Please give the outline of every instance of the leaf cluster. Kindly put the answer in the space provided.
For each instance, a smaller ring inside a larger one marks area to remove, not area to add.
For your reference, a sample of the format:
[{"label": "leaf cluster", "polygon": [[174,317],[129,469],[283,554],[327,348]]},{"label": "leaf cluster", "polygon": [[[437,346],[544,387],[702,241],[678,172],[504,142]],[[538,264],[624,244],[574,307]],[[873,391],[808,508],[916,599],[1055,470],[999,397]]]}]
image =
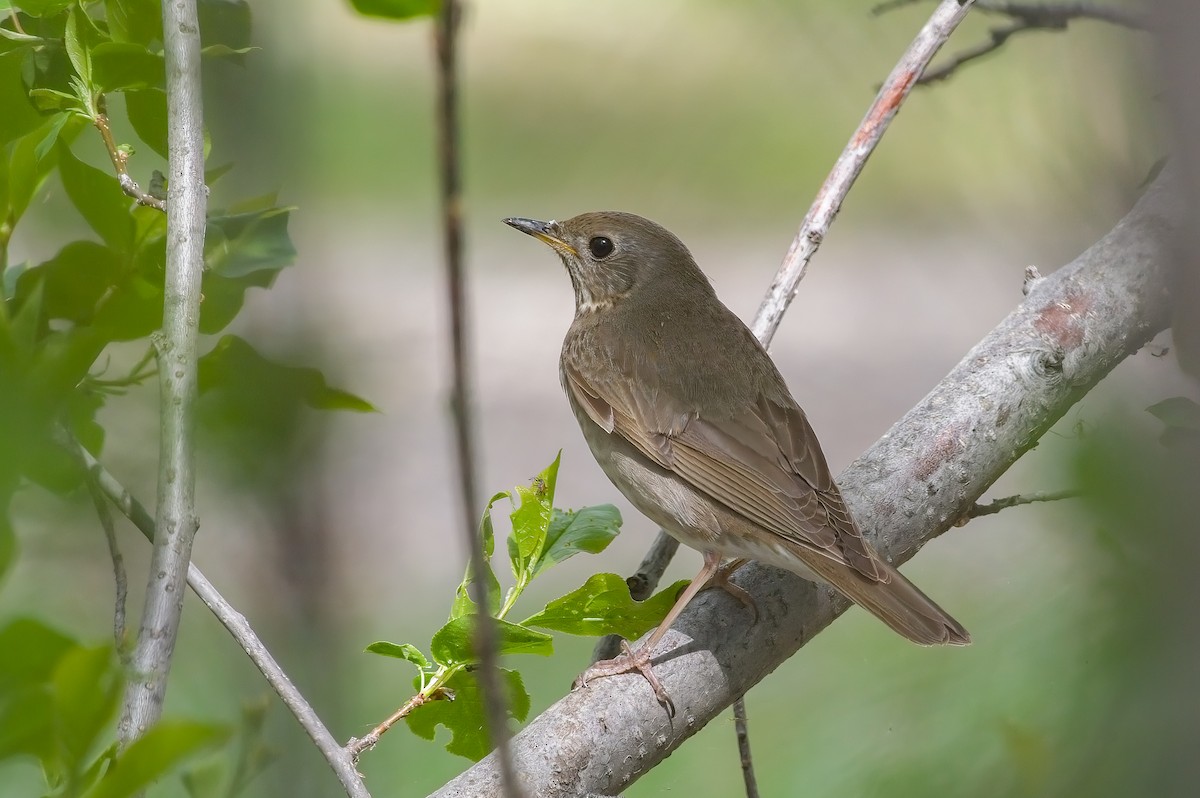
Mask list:
[{"label": "leaf cluster", "polygon": [[[31,757],[40,764],[50,796],[81,796],[85,798],[123,798],[137,794],[153,782],[171,773],[180,773],[194,798],[214,798],[234,795],[268,760],[261,740],[261,711],[248,711],[239,729],[187,720],[164,721],[156,725],[118,756],[115,743],[107,744],[105,731],[112,726],[123,686],[121,669],[111,645],[87,646],[33,619],[16,619],[0,630],[0,761],[14,757]],[[224,760],[203,762],[194,770],[184,770],[184,764],[204,753],[216,750],[233,739],[238,746],[232,769]]]},{"label": "leaf cluster", "polygon": [[[528,485],[498,493],[489,500],[479,526],[487,567],[487,583],[482,591],[474,591],[470,566],[456,590],[448,621],[432,636],[428,656],[412,644],[381,641],[369,645],[366,651],[409,661],[419,670],[414,685],[419,693],[405,719],[411,731],[426,739],[433,740],[439,724],[452,732],[447,751],[478,761],[492,749],[485,722],[483,698],[473,668],[480,662],[475,645],[479,609],[471,595],[477,592],[485,597],[488,613],[494,617],[500,655],[533,654],[548,656],[553,652],[553,637],[542,629],[589,636],[616,634],[635,639],[663,620],[686,581],[677,582],[641,603],[633,599],[626,581],[615,573],[596,574],[575,590],[546,604],[543,609],[517,623],[508,619],[518,599],[535,577],[580,552],[599,553],[618,535],[622,517],[613,505],[599,505],[566,512],[553,506],[560,455]],[[496,544],[491,511],[502,500],[510,501],[511,532],[507,540],[507,555],[515,583],[504,592],[491,564]],[[501,669],[508,711],[517,721],[525,721],[531,700],[518,671]]]},{"label": "leaf cluster", "polygon": [[[157,171],[147,182],[148,192],[134,192],[133,167],[147,173],[167,156],[167,96],[160,0],[0,0],[0,577],[16,555],[15,536],[7,514],[14,493],[34,484],[64,495],[78,489],[86,478],[74,441],[99,457],[108,434],[97,415],[106,404],[156,375],[155,340],[163,316],[167,229],[161,201],[168,200],[169,187]],[[224,745],[222,760],[182,774],[189,793],[199,798],[236,795],[270,757],[259,739],[265,708],[247,709],[239,731],[186,720],[161,722],[119,754],[107,742],[124,680],[111,647],[86,647],[34,621],[19,620],[0,630],[0,757],[31,756],[41,764],[49,794],[111,798],[135,794],[197,752]],[[240,337],[222,334],[241,312],[248,290],[268,288],[296,255],[287,229],[291,210],[270,194],[208,212],[199,325],[207,352],[198,359],[201,403],[219,417],[264,421],[305,408],[371,410],[364,400],[329,385],[319,370],[273,363]],[[47,259],[10,263],[10,242],[27,218],[42,212],[39,200],[58,186],[90,233],[80,240],[57,240],[58,250]],[[252,49],[250,8],[247,0],[199,0],[203,58],[242,62]],[[127,371],[109,366],[130,342],[145,348],[145,356]],[[109,160],[100,169],[84,157],[88,136],[102,143]],[[209,187],[231,167],[224,165],[207,169]]]},{"label": "leaf cluster", "polygon": [[[13,532],[5,517],[13,492],[30,482],[64,494],[79,487],[84,475],[63,440],[73,436],[98,457],[107,436],[96,415],[109,400],[155,375],[153,339],[163,316],[167,221],[161,210],[136,202],[129,192],[131,160],[140,147],[165,158],[167,121],[161,9],[159,0],[26,0],[5,5],[0,17],[0,269],[0,575],[14,555]],[[206,230],[200,332],[218,335],[239,315],[249,289],[268,288],[296,255],[287,229],[291,210],[270,194],[210,211]],[[200,358],[201,389],[216,417],[255,421],[281,418],[280,406],[371,410],[364,400],[329,386],[318,370],[271,363],[240,337],[225,335]],[[9,264],[9,242],[53,177],[93,235],[65,242],[46,260]],[[200,0],[203,57],[241,61],[252,48],[249,5],[243,0]],[[144,342],[147,356],[128,372],[108,374],[111,348],[124,342]],[[80,138],[99,135],[112,163],[100,169],[76,155]],[[116,92],[124,96],[123,119],[110,118],[108,99]],[[166,188],[157,172],[148,192],[162,200]],[[205,176],[210,187],[230,166],[210,168]],[[119,142],[114,130],[128,130],[137,138]]]}]

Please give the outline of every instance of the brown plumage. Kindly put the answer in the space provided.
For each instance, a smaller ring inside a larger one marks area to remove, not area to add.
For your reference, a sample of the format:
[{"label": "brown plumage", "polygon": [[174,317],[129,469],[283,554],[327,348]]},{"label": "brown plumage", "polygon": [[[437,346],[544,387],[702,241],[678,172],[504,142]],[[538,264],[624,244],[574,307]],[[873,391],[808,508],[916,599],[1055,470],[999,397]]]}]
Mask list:
[{"label": "brown plumage", "polygon": [[[964,628],[872,550],[846,508],[812,429],[765,350],[740,319],[721,302],[681,241],[659,225],[629,213],[587,213],[559,223],[510,218],[505,222],[550,244],[561,256],[574,286],[577,313],[564,341],[560,365],[563,386],[589,446],[605,473],[638,509],[676,538],[707,555],[698,583],[713,577],[722,556],[759,560],[832,585],[906,637],[920,644],[966,644],[971,640]],[[638,655],[648,662],[649,649],[700,585],[695,585]],[[640,669],[653,679],[644,663],[630,662],[592,670],[584,677]]]}]

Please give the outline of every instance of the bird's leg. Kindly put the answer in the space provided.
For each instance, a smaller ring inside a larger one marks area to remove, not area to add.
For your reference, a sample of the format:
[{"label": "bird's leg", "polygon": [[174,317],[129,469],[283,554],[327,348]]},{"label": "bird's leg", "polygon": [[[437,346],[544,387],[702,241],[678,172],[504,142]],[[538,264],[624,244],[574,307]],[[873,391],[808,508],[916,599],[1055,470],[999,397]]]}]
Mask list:
[{"label": "bird's leg", "polygon": [[758,612],[756,604],[752,596],[744,589],[730,581],[731,576],[744,565],[749,562],[749,558],[737,558],[722,564],[710,578],[707,584],[701,589],[720,588],[744,605],[753,615],[752,623],[758,620]]},{"label": "bird's leg", "polygon": [[679,597],[662,622],[637,650],[632,650],[626,641],[622,642],[622,654],[612,659],[596,662],[575,680],[573,688],[585,687],[591,679],[600,678],[637,671],[648,681],[657,699],[667,709],[669,716],[674,716],[675,710],[673,705],[651,667],[651,656],[654,649],[674,621],[696,594],[708,586],[720,569],[721,557],[716,553],[704,553],[704,566]]}]

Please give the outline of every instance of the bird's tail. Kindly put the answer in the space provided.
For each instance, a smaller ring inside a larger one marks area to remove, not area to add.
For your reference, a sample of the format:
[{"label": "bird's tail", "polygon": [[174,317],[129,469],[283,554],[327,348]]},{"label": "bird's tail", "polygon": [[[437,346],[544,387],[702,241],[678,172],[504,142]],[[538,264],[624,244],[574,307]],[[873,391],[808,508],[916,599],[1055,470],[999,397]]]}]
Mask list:
[{"label": "bird's tail", "polygon": [[878,563],[886,578],[877,581],[864,577],[852,568],[821,556],[805,557],[805,563],[815,574],[881,620],[895,631],[913,642],[923,645],[968,645],[972,638],[963,626],[893,567],[880,559]]}]

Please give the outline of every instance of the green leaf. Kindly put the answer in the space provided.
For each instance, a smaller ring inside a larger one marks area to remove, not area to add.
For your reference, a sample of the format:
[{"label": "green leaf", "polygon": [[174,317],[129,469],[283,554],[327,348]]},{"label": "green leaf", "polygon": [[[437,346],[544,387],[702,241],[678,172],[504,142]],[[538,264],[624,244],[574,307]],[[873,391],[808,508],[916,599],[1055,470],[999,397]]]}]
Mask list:
[{"label": "green leaf", "polygon": [[22,12],[34,17],[41,17],[52,16],[65,10],[73,4],[75,0],[20,0],[16,4]]},{"label": "green leaf", "polygon": [[229,792],[224,789],[226,778],[226,768],[224,762],[206,762],[191,768],[181,774],[181,780],[189,798],[228,798]]},{"label": "green leaf", "polygon": [[88,15],[78,6],[72,6],[68,14],[64,44],[69,59],[76,73],[89,91],[94,90],[92,52],[102,41],[101,35]]},{"label": "green leaf", "polygon": [[0,145],[6,144],[36,129],[42,122],[42,118],[31,103],[29,92],[22,78],[21,70],[24,54],[20,52],[12,52],[0,55],[0,110]]},{"label": "green leaf", "polygon": [[547,604],[544,610],[525,620],[523,624],[579,635],[597,636],[616,634],[628,639],[635,639],[660,623],[674,604],[680,591],[688,584],[688,580],[681,580],[662,590],[643,603],[634,600],[624,579],[616,574],[603,573],[592,576],[578,589]]},{"label": "green leaf", "polygon": [[15,755],[28,755],[36,758],[41,762],[49,782],[52,774],[60,774],[62,769],[56,749],[55,721],[49,689],[44,685],[31,685],[21,689],[8,691],[5,700],[0,703],[0,760]]},{"label": "green leaf", "polygon": [[[6,574],[15,557],[16,551],[16,542],[15,533],[9,521],[5,510],[0,509],[0,579]],[[6,725],[0,721],[0,730]]]},{"label": "green leaf", "polygon": [[63,185],[69,198],[94,231],[113,249],[120,253],[130,252],[133,244],[134,222],[130,212],[132,200],[124,194],[116,178],[78,160],[64,142],[58,145],[58,160]]},{"label": "green leaf", "polygon": [[619,510],[610,504],[582,508],[576,511],[563,511],[554,509],[546,537],[545,549],[532,570],[533,578],[552,565],[563,561],[580,552],[601,553],[619,533],[622,521]]},{"label": "green leaf", "polygon": [[[4,147],[0,146],[0,215],[7,216],[10,192],[10,170],[8,153]],[[7,253],[0,250],[0,272],[5,272],[7,261]],[[8,294],[0,292],[0,298],[7,298]],[[7,234],[12,234],[10,229]]]},{"label": "green leaf", "polygon": [[22,298],[31,294],[35,285],[41,284],[44,290],[44,312],[48,318],[66,319],[78,323],[90,323],[99,300],[118,278],[121,268],[121,260],[117,254],[103,245],[89,241],[76,241],[68,244],[50,260],[26,270],[17,281],[17,297]]},{"label": "green leaf", "polygon": [[[57,163],[57,148],[51,145],[60,138],[68,139],[76,133],[83,121],[69,114],[59,114],[43,123],[41,127],[11,144],[11,151],[9,171],[9,206],[14,223],[21,218],[33,197]],[[50,138],[50,144],[45,143]]]},{"label": "green leaf", "polygon": [[55,666],[76,644],[71,638],[35,619],[19,617],[0,630],[0,698],[19,688],[48,681]]},{"label": "green leaf", "polygon": [[[474,650],[474,626],[477,615],[468,615],[451,620],[435,633],[431,641],[431,655],[440,665],[473,664],[479,660]],[[547,634],[499,619],[495,619],[499,654],[535,654],[547,656],[553,653],[553,638]]]},{"label": "green leaf", "polygon": [[109,31],[115,41],[122,42],[131,42],[145,46],[157,41],[162,41],[162,27],[161,4],[158,0],[105,0],[105,10]]},{"label": "green leaf", "polygon": [[56,743],[63,751],[69,769],[74,771],[89,753],[97,737],[107,727],[115,712],[123,685],[111,645],[90,648],[77,647],[68,652],[56,666],[52,681],[52,692],[58,728]]},{"label": "green leaf", "polygon": [[8,332],[10,340],[18,352],[31,355],[43,328],[44,286],[38,281],[22,300],[18,310],[13,316]]},{"label": "green leaf", "polygon": [[107,772],[94,789],[87,793],[87,798],[128,798],[176,768],[186,759],[208,749],[217,747],[230,737],[230,731],[227,727],[188,721],[160,721],[137,740],[119,757],[111,770]]},{"label": "green leaf", "polygon": [[82,111],[83,107],[78,98],[72,94],[48,88],[37,88],[29,92],[29,98],[36,106],[39,111],[53,111],[57,110],[68,111]]},{"label": "green leaf", "polygon": [[[460,669],[448,679],[445,689],[453,697],[429,701],[416,708],[404,719],[413,733],[426,740],[434,740],[438,724],[444,726],[451,732],[451,739],[445,747],[448,752],[476,761],[482,759],[492,748],[485,719],[483,698],[476,675]],[[527,717],[530,706],[529,696],[517,671],[500,669],[501,682],[506,687],[508,714],[521,722]],[[419,680],[414,686],[420,687]]]},{"label": "green leaf", "polygon": [[378,641],[369,645],[365,650],[367,652],[405,660],[413,663],[423,669],[432,667],[431,663],[419,649],[411,644],[397,644],[385,641]]},{"label": "green leaf", "polygon": [[[250,5],[242,0],[199,0],[198,11],[202,49],[222,45],[233,51],[242,50],[251,47],[252,25]],[[241,61],[240,56],[234,56],[234,60]]]},{"label": "green leaf", "polygon": [[245,47],[235,49],[223,44],[218,44],[202,48],[200,52],[202,57],[211,58],[226,58],[240,63],[243,59],[241,57],[252,51],[261,49],[257,47]]},{"label": "green leaf", "polygon": [[265,210],[210,218],[206,237],[205,252],[206,268],[213,273],[232,278],[241,277],[263,270],[276,271],[294,262],[296,252],[287,231],[291,208],[272,207]]},{"label": "green leaf", "polygon": [[249,398],[272,396],[297,400],[314,409],[349,410],[360,412],[374,412],[375,408],[364,400],[345,391],[328,386],[322,372],[313,368],[285,366],[265,359],[245,340],[233,335],[223,336],[213,349],[198,360],[200,394],[227,389]]},{"label": "green leaf", "polygon": [[441,5],[440,0],[350,0],[351,4],[357,12],[365,16],[396,20],[406,20],[418,17],[433,16],[439,12]]},{"label": "green leaf", "polygon": [[165,83],[165,66],[162,54],[149,51],[145,46],[128,42],[105,42],[96,46],[91,55],[94,82],[98,90],[109,92],[153,88],[161,89]]},{"label": "green leaf", "polygon": [[[165,92],[157,89],[151,89],[143,91],[131,92],[125,95],[127,117],[139,139],[164,159],[168,157],[167,134],[167,104]],[[206,179],[206,183],[210,185],[212,181]]]},{"label": "green leaf", "polygon": [[[494,617],[500,609],[500,599],[501,589],[490,562],[494,549],[494,530],[491,515],[492,508],[497,501],[510,496],[509,492],[499,492],[490,499],[481,518],[480,531],[488,581],[487,592],[489,611]],[[467,615],[475,611],[475,605],[470,594],[470,585],[474,583],[474,573],[469,561],[464,576],[457,589],[450,616],[451,620]]]},{"label": "green leaf", "polygon": [[532,578],[533,566],[542,556],[551,519],[556,480],[561,457],[561,450],[553,462],[534,479],[529,486],[520,486],[515,489],[521,503],[510,515],[512,531],[508,541],[508,548],[514,574],[519,581],[527,581]]},{"label": "green leaf", "polygon": [[34,151],[34,156],[39,163],[50,153],[68,125],[74,120],[78,123],[78,117],[70,113],[60,113],[53,117],[52,123],[39,142]]}]

